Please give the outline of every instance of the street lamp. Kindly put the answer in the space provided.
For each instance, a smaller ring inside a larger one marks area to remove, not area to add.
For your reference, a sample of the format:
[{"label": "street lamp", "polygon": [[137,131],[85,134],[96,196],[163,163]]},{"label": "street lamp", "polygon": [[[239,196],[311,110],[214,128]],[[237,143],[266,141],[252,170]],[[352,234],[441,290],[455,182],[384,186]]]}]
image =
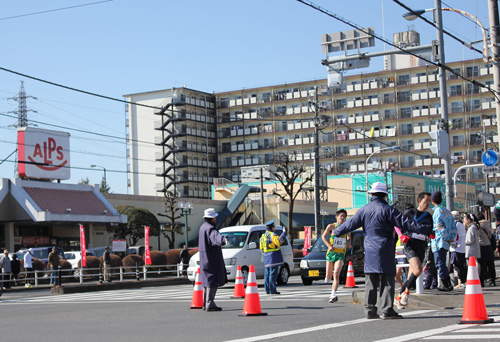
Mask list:
[{"label": "street lamp", "polygon": [[95,167],[101,168],[102,168],[102,169],[104,173],[103,180],[104,178],[104,186],[107,186],[106,175],[106,168],[102,166],[93,164],[89,166],[92,168],[97,168]]},{"label": "street lamp", "polygon": [[324,210],[321,210],[320,213],[322,220],[322,231],[326,230],[325,229],[325,225],[324,220],[325,220],[325,216],[328,216],[329,214],[329,212]]},{"label": "street lamp", "polygon": [[185,234],[185,245],[188,246],[188,217],[191,213],[191,210],[193,206],[193,202],[178,202],[177,204],[179,209],[181,210],[181,214],[185,217],[185,230],[184,228]]},{"label": "street lamp", "polygon": [[[446,69],[444,47],[442,13],[441,0],[435,0],[434,19],[436,26],[436,30],[438,46],[438,54],[437,54],[439,65],[439,85],[441,94],[440,98],[441,120],[439,128],[449,134],[448,114],[447,88],[446,83],[446,75],[445,71]],[[447,207],[448,210],[454,210],[454,199],[452,193],[452,187],[451,168],[450,155],[449,153],[444,156],[444,163],[445,183]],[[408,20],[412,20],[416,18],[414,14],[409,16],[407,12],[403,17]],[[420,14],[430,10],[420,10],[415,12]],[[449,135],[446,144],[449,151]]]},{"label": "street lamp", "polygon": [[389,150],[393,150],[400,149],[400,146],[390,146],[390,147],[379,149],[379,150],[372,153],[368,156],[365,162],[365,174],[366,186],[366,190],[367,204],[369,201],[369,195],[368,190],[369,186],[368,175],[368,162],[371,157],[375,154],[382,152],[380,151]]}]

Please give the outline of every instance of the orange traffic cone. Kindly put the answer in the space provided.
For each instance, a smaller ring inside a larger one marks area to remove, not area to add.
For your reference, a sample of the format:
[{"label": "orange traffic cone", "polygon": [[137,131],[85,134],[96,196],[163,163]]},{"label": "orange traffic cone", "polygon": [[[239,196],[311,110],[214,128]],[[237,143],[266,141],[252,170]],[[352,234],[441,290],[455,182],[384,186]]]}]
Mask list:
[{"label": "orange traffic cone", "polygon": [[201,284],[200,277],[200,268],[198,268],[196,273],[192,299],[191,305],[190,309],[202,309],[204,305],[203,292],[203,288]]},{"label": "orange traffic cone", "polygon": [[355,285],[354,273],[352,263],[353,262],[349,261],[347,273],[346,283],[344,287],[345,288],[357,288],[356,283]]},{"label": "orange traffic cone", "polygon": [[478,324],[491,323],[495,320],[492,318],[488,318],[480,281],[478,274],[475,257],[470,257],[469,261],[467,277],[462,320],[456,322],[459,324]]},{"label": "orange traffic cone", "polygon": [[237,268],[236,276],[235,280],[234,293],[232,297],[230,298],[245,298],[245,289],[243,281],[243,278],[241,270],[241,266],[238,265]]},{"label": "orange traffic cone", "polygon": [[262,313],[258,291],[258,287],[257,285],[255,272],[254,265],[250,265],[249,273],[247,283],[243,312],[238,316],[263,316],[268,314],[266,313]]}]

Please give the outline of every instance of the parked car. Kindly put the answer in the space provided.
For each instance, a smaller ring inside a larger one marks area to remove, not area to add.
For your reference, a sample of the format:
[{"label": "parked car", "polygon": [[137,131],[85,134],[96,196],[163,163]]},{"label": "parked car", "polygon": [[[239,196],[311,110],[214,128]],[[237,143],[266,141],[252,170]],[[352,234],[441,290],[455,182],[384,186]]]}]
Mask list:
[{"label": "parked car", "polygon": [[[304,245],[304,239],[294,239],[293,242],[293,249],[302,250]],[[311,240],[311,246],[313,246],[315,244],[316,240],[317,239],[313,238]]]},{"label": "parked car", "polygon": [[[104,253],[106,247],[96,247],[92,248],[88,248],[86,251],[88,256],[90,252],[91,254],[91,255],[95,256],[98,258],[100,258]],[[112,248],[110,245],[110,253],[112,253]]]},{"label": "parked car", "polygon": [[[73,269],[78,269],[78,263],[81,259],[81,251],[70,251],[64,253],[64,259],[66,259],[71,265]],[[86,253],[87,256],[95,256],[95,255],[87,250]]]},{"label": "parked car", "polygon": [[[302,281],[304,285],[311,285],[314,280],[324,280],[326,273],[326,262],[325,258],[328,248],[322,239],[318,239],[311,249],[310,253],[301,260],[300,265],[300,272]],[[352,261],[354,273],[355,276],[362,276],[364,273],[364,232],[360,229],[355,231],[351,232],[352,244],[352,250],[347,251],[343,267],[340,274],[340,283],[345,283],[347,273],[347,269],[349,261]]]},{"label": "parked car", "polygon": [[[222,249],[228,280],[234,281],[236,276],[237,266],[241,266],[243,278],[245,283],[248,275],[250,265],[254,265],[256,278],[263,278],[264,274],[264,264],[262,258],[262,254],[259,245],[261,235],[265,233],[266,229],[266,225],[245,225],[243,226],[237,226],[227,227],[220,230],[221,234],[227,237],[228,243]],[[286,237],[281,249],[285,264],[280,268],[278,278],[278,284],[287,284],[290,274],[294,270],[292,246]],[[199,265],[199,252],[191,257],[188,269],[188,276],[189,280],[194,281],[196,272]],[[282,232],[282,226],[276,226],[276,234],[280,235]]]},{"label": "parked car", "polygon": [[[33,247],[35,248],[31,248],[31,251],[32,257],[36,258],[42,261],[46,266],[48,262],[48,257],[51,252],[53,247]],[[57,251],[58,255],[59,253],[60,258],[64,259],[64,252],[63,248],[59,247],[56,247]],[[23,257],[25,253],[27,253],[28,249],[22,249],[15,253],[19,256],[21,252]]]}]

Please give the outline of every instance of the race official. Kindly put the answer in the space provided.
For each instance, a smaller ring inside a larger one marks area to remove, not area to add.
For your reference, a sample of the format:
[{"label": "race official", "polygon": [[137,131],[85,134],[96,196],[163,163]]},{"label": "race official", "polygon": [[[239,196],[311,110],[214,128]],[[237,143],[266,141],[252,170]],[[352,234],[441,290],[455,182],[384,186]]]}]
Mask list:
[{"label": "race official", "polygon": [[265,223],[266,227],[266,232],[260,237],[260,248],[263,254],[265,270],[264,279],[264,285],[266,294],[280,294],[276,289],[276,283],[280,267],[284,264],[284,262],[280,248],[282,243],[285,241],[286,231],[284,227],[281,235],[279,237],[275,232],[275,220],[271,220]]},{"label": "race official", "polygon": [[[365,253],[365,263],[364,267],[365,277],[365,314],[368,319],[379,318],[376,305],[379,298],[383,319],[393,319],[404,318],[393,309],[394,299],[394,286],[396,270],[396,263],[394,255],[394,239],[393,235],[395,226],[399,227],[403,232],[408,231],[426,235],[430,233],[431,226],[418,223],[414,220],[401,214],[397,209],[389,205],[386,201],[388,191],[385,183],[375,182],[368,192],[372,195],[371,202],[359,209],[353,217],[334,230],[335,237],[341,236],[362,227],[365,233],[364,245]],[[380,285],[380,299],[376,294]]]}]

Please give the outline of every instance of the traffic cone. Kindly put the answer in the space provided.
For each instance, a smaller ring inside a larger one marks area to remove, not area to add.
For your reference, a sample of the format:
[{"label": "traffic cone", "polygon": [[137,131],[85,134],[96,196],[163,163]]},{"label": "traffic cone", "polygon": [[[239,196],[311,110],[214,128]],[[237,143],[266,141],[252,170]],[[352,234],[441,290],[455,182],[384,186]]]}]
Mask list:
[{"label": "traffic cone", "polygon": [[268,313],[262,313],[258,291],[258,287],[257,285],[255,272],[254,265],[250,265],[249,273],[247,281],[247,285],[245,294],[245,298],[243,312],[238,316],[264,316]]},{"label": "traffic cone", "polygon": [[349,261],[347,273],[346,283],[344,287],[345,288],[356,288],[359,286],[356,286],[354,277],[354,273],[352,263],[352,261]]},{"label": "traffic cone", "polygon": [[234,293],[232,297],[230,298],[245,298],[245,289],[243,281],[243,278],[241,270],[241,266],[238,265],[237,268],[236,276],[235,280]]},{"label": "traffic cone", "polygon": [[203,292],[203,288],[201,284],[200,277],[200,268],[197,268],[197,270],[195,278],[195,282],[193,292],[192,300],[190,309],[202,309],[204,305]]},{"label": "traffic cone", "polygon": [[462,320],[456,322],[459,324],[478,324],[491,323],[495,320],[492,318],[488,318],[480,281],[478,274],[475,257],[470,257],[469,261],[467,277]]}]

